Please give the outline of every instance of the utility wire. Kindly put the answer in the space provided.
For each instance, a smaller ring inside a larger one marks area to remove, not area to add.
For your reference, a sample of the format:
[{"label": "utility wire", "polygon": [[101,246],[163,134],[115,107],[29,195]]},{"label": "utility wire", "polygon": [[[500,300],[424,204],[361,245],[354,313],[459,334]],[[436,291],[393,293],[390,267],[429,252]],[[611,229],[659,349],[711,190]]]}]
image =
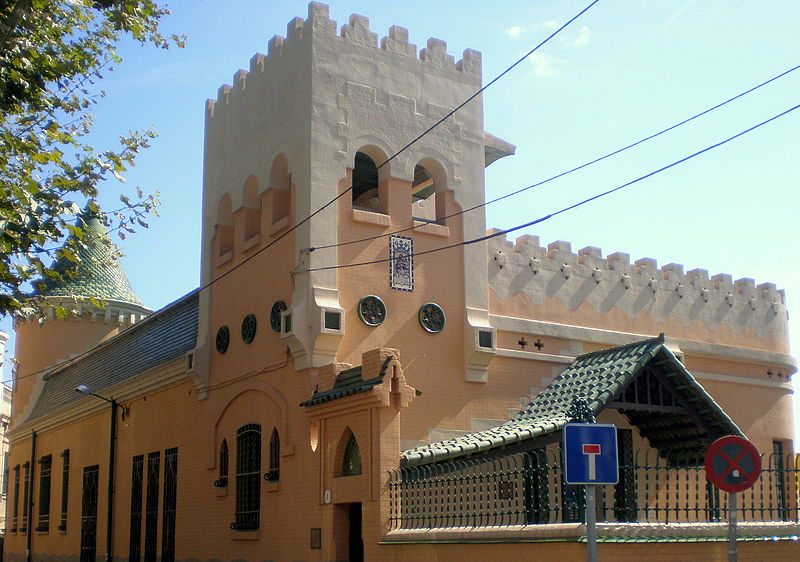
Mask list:
[{"label": "utility wire", "polygon": [[[482,87],[402,148],[376,167],[380,169],[432,131],[442,123],[521,63],[601,0],[594,0],[560,27],[488,83]],[[295,224],[272,241],[229,269],[200,287],[200,291],[207,289],[274,245],[337,201],[353,189],[351,185],[305,218]]]},{"label": "utility wire", "polygon": [[379,169],[393,160],[434,129],[488,88],[521,63],[545,44],[596,4],[600,0],[595,0],[578,13],[551,34],[492,80],[481,88],[449,112],[430,127],[398,151],[379,166]]},{"label": "utility wire", "polygon": [[306,269],[305,272],[348,268],[382,263],[408,257],[420,256],[453,248],[465,246],[488,240],[500,236],[543,222],[551,218],[584,205],[590,202],[618,191],[694,158],[702,154],[719,147],[729,142],[800,108],[800,103],[770,118],[725,139],[630,181],[609,190],[602,192],[537,219],[506,229],[497,231],[487,235],[453,244],[420,252],[416,252],[402,258],[386,258],[350,264],[328,266]]},{"label": "utility wire", "polygon": [[[766,85],[800,69],[799,64],[730,98],[666,128],[632,143],[582,164],[538,182],[477,205],[443,216],[440,220],[444,220],[467,213],[503,200],[540,186],[626,151],[679,127],[728,104],[735,100],[753,92]],[[417,229],[423,225],[417,224],[405,228],[364,238],[308,248],[310,251],[321,250],[365,242]]]},{"label": "utility wire", "polygon": [[[521,63],[601,0],[593,0],[592,2],[555,31],[489,82],[478,90],[452,110],[377,167],[380,169],[429,133],[475,98]],[[203,291],[253,259],[277,243],[298,228],[309,221],[315,216],[330,206],[353,189],[352,185],[318,209],[291,227],[269,243],[223,273],[195,290]],[[68,360],[71,362],[94,350],[94,347]],[[12,379],[17,380],[39,374],[44,371],[40,371]]]}]

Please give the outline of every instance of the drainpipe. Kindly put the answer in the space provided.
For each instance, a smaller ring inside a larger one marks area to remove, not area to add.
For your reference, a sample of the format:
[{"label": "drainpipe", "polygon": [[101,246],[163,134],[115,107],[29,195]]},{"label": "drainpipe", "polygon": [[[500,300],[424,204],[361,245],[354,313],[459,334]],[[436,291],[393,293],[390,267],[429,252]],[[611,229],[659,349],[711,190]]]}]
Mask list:
[{"label": "drainpipe", "polygon": [[115,466],[116,434],[117,402],[112,399],[109,401],[111,405],[111,410],[110,433],[108,471],[109,471],[107,497],[107,526],[105,562],[112,562],[113,517],[114,488],[115,474]]},{"label": "drainpipe", "polygon": [[36,447],[36,431],[31,431],[31,454],[29,474],[28,496],[25,500],[28,507],[28,517],[26,533],[26,562],[32,562],[32,538],[33,520],[34,474]]}]

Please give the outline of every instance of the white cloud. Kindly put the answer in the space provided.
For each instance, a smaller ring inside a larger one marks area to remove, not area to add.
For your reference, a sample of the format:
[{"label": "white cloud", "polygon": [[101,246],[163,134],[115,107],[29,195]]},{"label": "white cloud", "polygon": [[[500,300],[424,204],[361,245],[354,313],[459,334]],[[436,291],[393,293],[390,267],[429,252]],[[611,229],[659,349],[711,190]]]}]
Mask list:
[{"label": "white cloud", "polygon": [[556,66],[562,63],[563,61],[554,58],[546,54],[540,52],[536,52],[531,55],[529,59],[534,68],[534,73],[539,76],[551,76],[557,73]]},{"label": "white cloud", "polygon": [[591,39],[592,32],[588,26],[582,26],[579,31],[578,35],[573,39],[567,40],[567,46],[571,48],[579,48],[584,47],[588,45]]},{"label": "white cloud", "polygon": [[521,26],[514,26],[510,28],[505,30],[504,29],[504,33],[510,37],[515,39],[519,37],[526,32],[526,28]]},{"label": "white cloud", "polygon": [[542,22],[536,25],[536,29],[544,29],[553,30],[558,29],[559,25],[556,21],[552,20]]}]

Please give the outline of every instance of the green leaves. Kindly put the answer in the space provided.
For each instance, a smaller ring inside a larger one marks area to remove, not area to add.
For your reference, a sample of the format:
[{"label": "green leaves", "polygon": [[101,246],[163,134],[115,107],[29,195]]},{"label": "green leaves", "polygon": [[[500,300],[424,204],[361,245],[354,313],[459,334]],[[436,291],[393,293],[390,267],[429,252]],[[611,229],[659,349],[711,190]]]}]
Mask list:
[{"label": "green leaves", "polygon": [[114,47],[126,35],[161,48],[183,45],[183,36],[164,37],[159,30],[160,19],[169,12],[154,0],[11,0],[0,3],[0,314],[35,311],[39,305],[30,282],[37,277],[50,278],[56,275],[48,264],[55,256],[79,266],[79,249],[96,243],[111,244],[106,240],[100,241],[75,219],[85,204],[90,212],[101,215],[108,228],[123,237],[138,227],[146,228],[145,214],[155,214],[159,194],[147,195],[137,187],[134,194],[121,192],[122,208],[103,213],[95,199],[99,189],[125,183],[125,173],[156,134],[151,130],[133,131],[121,136],[117,147],[96,148],[83,139],[92,130],[93,118],[89,110],[105,93],[96,86],[106,72],[121,61]]}]

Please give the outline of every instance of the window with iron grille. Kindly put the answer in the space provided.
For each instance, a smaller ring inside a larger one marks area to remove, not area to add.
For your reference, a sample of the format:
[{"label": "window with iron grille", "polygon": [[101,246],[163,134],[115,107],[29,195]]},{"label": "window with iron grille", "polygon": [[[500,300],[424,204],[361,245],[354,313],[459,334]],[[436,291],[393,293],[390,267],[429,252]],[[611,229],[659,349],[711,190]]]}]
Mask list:
[{"label": "window with iron grille", "polygon": [[223,438],[219,452],[219,468],[218,479],[214,482],[214,486],[220,488],[227,487],[228,483],[229,455],[227,441]]},{"label": "window with iron grille", "polygon": [[96,562],[97,524],[97,509],[99,465],[84,467],[83,478],[81,534],[80,562]]},{"label": "window with iron grille", "polygon": [[52,460],[52,455],[47,455],[39,459],[40,471],[39,501],[38,512],[38,523],[35,531],[49,531],[50,511]]},{"label": "window with iron grille", "polygon": [[28,519],[30,503],[29,498],[30,468],[30,463],[26,461],[23,465],[23,494],[22,521],[20,531],[24,533],[27,532],[28,524]]},{"label": "window with iron grille", "polygon": [[142,524],[142,501],[144,474],[144,455],[135,455],[132,460],[131,496],[130,515],[129,562],[140,562],[141,554]]},{"label": "window with iron grille", "polygon": [[162,547],[161,562],[174,562],[175,558],[175,533],[177,482],[178,456],[178,448],[170,448],[165,451],[164,462],[163,518],[162,525]]},{"label": "window with iron grille", "polygon": [[280,439],[276,428],[274,428],[269,443],[269,467],[267,472],[265,475],[265,479],[269,481],[278,481],[280,474]]},{"label": "window with iron grille", "polygon": [[10,530],[12,532],[16,532],[18,527],[19,500],[20,478],[20,464],[14,466],[13,470],[14,474],[14,495],[12,513],[12,526]]},{"label": "window with iron grille", "polygon": [[148,453],[147,464],[147,478],[146,501],[145,524],[145,537],[144,556],[145,560],[156,560],[157,552],[158,516],[159,479],[160,465],[160,451]]},{"label": "window with iron grille", "polygon": [[62,451],[61,455],[62,459],[62,477],[61,500],[61,504],[60,523],[58,527],[58,531],[66,531],[67,527],[67,522],[69,482],[70,454],[69,449]]},{"label": "window with iron grille", "polygon": [[232,530],[254,530],[259,528],[260,504],[261,452],[261,425],[252,423],[240,427],[237,431],[236,494],[236,503],[235,520],[231,525]]}]

